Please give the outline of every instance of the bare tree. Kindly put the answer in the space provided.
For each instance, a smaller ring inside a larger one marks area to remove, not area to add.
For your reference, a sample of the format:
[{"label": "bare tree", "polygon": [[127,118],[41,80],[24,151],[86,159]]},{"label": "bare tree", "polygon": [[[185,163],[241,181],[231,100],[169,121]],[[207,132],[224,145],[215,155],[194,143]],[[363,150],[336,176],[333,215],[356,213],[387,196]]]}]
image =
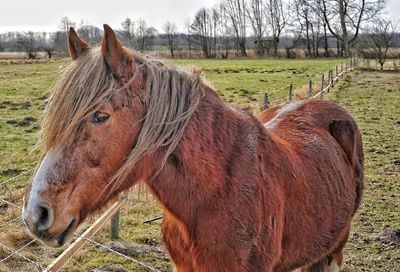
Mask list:
[{"label": "bare tree", "polygon": [[70,27],[76,27],[76,23],[69,19],[69,17],[65,16],[61,18],[59,28],[60,31],[56,34],[55,39],[55,46],[58,51],[63,52],[65,53],[63,54],[68,54],[67,41],[67,37]]},{"label": "bare tree", "polygon": [[384,7],[386,0],[316,0],[319,5],[327,27],[332,35],[337,38],[343,46],[344,53],[345,57],[350,56],[351,48],[358,36],[362,23],[369,20],[379,13]]},{"label": "bare tree", "polygon": [[368,46],[374,50],[376,60],[380,63],[381,69],[382,71],[385,62],[387,58],[387,53],[392,44],[394,35],[396,31],[396,27],[391,21],[381,18],[379,18],[374,20],[372,24],[373,26],[368,32],[366,39]]},{"label": "bare tree", "polygon": [[20,35],[17,42],[19,46],[23,49],[29,59],[35,59],[37,55],[38,48],[37,43],[35,39],[35,35],[34,32],[30,31],[28,32],[26,32]]},{"label": "bare tree", "polygon": [[45,51],[48,57],[48,59],[52,59],[53,55],[54,55],[55,49],[53,45],[51,44],[46,44],[41,47],[43,51]]},{"label": "bare tree", "polygon": [[218,18],[216,18],[217,22],[216,30],[218,42],[218,49],[222,58],[227,58],[229,54],[229,51],[231,48],[232,39],[231,38],[233,35],[233,30],[230,23],[230,18],[227,12],[226,7],[222,4],[224,3],[220,3],[215,9],[218,10]]},{"label": "bare tree", "polygon": [[262,56],[264,55],[264,51],[263,38],[265,34],[265,13],[264,9],[265,7],[262,0],[249,0],[248,7],[246,10],[247,11],[247,15],[251,24],[253,30],[256,48],[256,52],[257,56]]},{"label": "bare tree", "polygon": [[146,50],[150,50],[152,47],[154,42],[154,38],[157,33],[157,30],[153,27],[148,27],[146,21],[143,19],[138,19],[136,23],[137,27],[135,31],[136,35],[137,49],[142,52]]},{"label": "bare tree", "polygon": [[236,40],[236,47],[237,51],[239,51],[241,56],[247,56],[246,47],[246,4],[244,0],[224,0],[223,5],[225,5],[227,14],[228,14],[231,20],[232,27],[234,31]]},{"label": "bare tree", "polygon": [[274,55],[275,56],[277,56],[278,47],[281,34],[287,24],[287,17],[284,11],[284,9],[283,4],[284,6],[283,0],[268,0],[266,4],[267,12],[268,15],[266,19],[267,19],[267,24],[271,31],[272,39],[272,44]]},{"label": "bare tree", "polygon": [[189,18],[185,23],[185,27],[187,32],[185,35],[185,40],[186,38],[189,54],[190,59],[192,56],[192,36],[191,23]]},{"label": "bare tree", "polygon": [[135,22],[128,17],[121,23],[122,27],[121,31],[123,36],[123,40],[124,40],[126,45],[130,47],[134,47],[135,31]]},{"label": "bare tree", "polygon": [[172,59],[174,56],[174,52],[176,49],[176,43],[177,29],[176,24],[169,21],[168,21],[164,24],[163,29],[164,33],[165,31],[165,35],[164,37],[167,42],[168,48],[171,54]]},{"label": "bare tree", "polygon": [[215,48],[213,48],[214,33],[214,29],[213,17],[210,10],[203,8],[196,13],[192,24],[191,25],[191,29],[195,35],[195,37],[201,48],[203,53],[203,58],[210,58],[215,57]]},{"label": "bare tree", "polygon": [[311,33],[312,23],[311,19],[312,17],[312,10],[309,1],[305,0],[293,0],[291,4],[291,5],[294,10],[294,14],[296,14],[296,18],[297,26],[294,27],[294,29],[304,30],[304,34],[303,35],[305,39],[306,43],[306,47],[307,51],[306,55],[309,57],[313,56],[312,55],[312,43],[311,39],[312,39]]},{"label": "bare tree", "polygon": [[53,55],[55,51],[54,40],[52,36],[54,35],[50,34],[48,34],[44,32],[42,36],[40,49],[41,48],[44,52],[45,51],[48,57],[48,59],[52,59]]},{"label": "bare tree", "polygon": [[81,19],[79,25],[78,33],[81,38],[86,41],[89,41],[90,37],[90,31],[88,27],[89,27],[89,22],[87,20]]},{"label": "bare tree", "polygon": [[69,17],[65,16],[61,18],[59,28],[60,30],[66,32],[64,33],[68,33],[68,32],[71,26],[72,27],[76,27],[76,23],[69,19]]}]

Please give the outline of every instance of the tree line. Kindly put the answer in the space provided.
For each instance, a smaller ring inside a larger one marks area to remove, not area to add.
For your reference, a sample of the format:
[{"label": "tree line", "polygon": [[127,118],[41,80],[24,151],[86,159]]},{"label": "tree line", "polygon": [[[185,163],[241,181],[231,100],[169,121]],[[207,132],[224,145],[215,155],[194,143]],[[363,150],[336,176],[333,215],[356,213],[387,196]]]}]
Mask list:
[{"label": "tree line", "polygon": [[[397,26],[381,15],[387,0],[225,0],[220,0],[213,8],[200,8],[191,20],[186,21],[183,31],[179,31],[175,23],[171,21],[166,21],[160,32],[142,19],[134,20],[128,17],[123,20],[117,33],[126,46],[142,51],[167,49],[172,58],[184,50],[187,57],[192,57],[193,52],[201,52],[203,58],[226,58],[230,55],[245,57],[251,52],[259,57],[268,56],[277,56],[296,57],[296,52],[300,51],[308,58],[336,56],[350,57],[355,49],[364,54],[378,56],[382,60],[387,56],[389,47],[398,46],[400,42]],[[38,51],[45,51],[50,59],[55,52],[67,53],[66,38],[69,27],[75,27],[82,38],[93,44],[101,42],[102,30],[83,20],[78,24],[63,16],[60,22],[59,30],[53,33],[11,32],[0,34],[0,51],[24,51],[29,58],[35,58]]]}]

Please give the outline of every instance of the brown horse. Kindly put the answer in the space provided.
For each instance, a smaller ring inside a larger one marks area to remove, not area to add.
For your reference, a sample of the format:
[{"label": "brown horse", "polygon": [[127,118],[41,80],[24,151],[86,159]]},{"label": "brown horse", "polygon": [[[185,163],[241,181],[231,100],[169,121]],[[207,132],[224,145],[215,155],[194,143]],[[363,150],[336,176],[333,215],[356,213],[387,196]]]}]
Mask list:
[{"label": "brown horse", "polygon": [[101,49],[91,48],[71,29],[69,35],[69,49],[73,60],[54,89],[49,101],[42,125],[42,157],[26,195],[23,218],[32,233],[51,246],[62,246],[85,218],[116,198],[119,194],[142,179],[158,200],[164,211],[162,231],[166,247],[177,271],[289,271],[297,268],[313,271],[326,271],[338,269],[342,262],[343,248],[349,236],[351,220],[359,205],[363,188],[363,154],[360,132],[350,115],[333,103],[315,100],[299,101],[273,107],[256,118],[250,114],[223,102],[215,92],[201,80],[198,72],[187,72],[123,48],[111,28],[106,25]]}]

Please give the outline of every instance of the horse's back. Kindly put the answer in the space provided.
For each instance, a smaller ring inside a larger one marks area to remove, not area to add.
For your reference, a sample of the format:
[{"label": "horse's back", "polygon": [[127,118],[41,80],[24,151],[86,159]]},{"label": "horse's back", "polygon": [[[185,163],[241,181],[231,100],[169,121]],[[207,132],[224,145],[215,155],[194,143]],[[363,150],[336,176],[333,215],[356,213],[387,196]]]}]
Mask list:
[{"label": "horse's back", "polygon": [[[258,118],[264,125],[267,131],[290,151],[285,159],[293,161],[291,169],[282,169],[282,173],[287,176],[283,185],[286,193],[285,206],[285,228],[282,247],[283,251],[292,252],[292,256],[285,254],[280,268],[287,268],[287,264],[293,264],[295,260],[294,255],[301,256],[297,260],[298,264],[307,260],[316,258],[318,254],[327,255],[332,254],[347,238],[351,219],[359,205],[363,187],[363,153],[360,133],[352,117],[342,108],[331,102],[316,100],[303,100],[276,106],[260,114]],[[293,171],[289,175],[285,172]],[[296,238],[296,244],[292,240]],[[303,245],[300,249],[299,244]]]}]

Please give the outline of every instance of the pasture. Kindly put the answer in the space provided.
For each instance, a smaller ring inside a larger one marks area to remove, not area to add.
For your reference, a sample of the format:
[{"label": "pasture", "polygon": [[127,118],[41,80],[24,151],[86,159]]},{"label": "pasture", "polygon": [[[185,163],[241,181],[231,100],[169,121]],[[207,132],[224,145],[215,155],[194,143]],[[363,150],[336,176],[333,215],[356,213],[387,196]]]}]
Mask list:
[{"label": "pasture", "polygon": [[[354,116],[363,134],[366,168],[366,188],[362,205],[353,222],[353,230],[346,248],[344,271],[400,271],[400,145],[400,76],[395,73],[365,72],[355,71],[340,80],[324,99],[333,100],[344,107]],[[50,62],[12,65],[0,63],[0,183],[34,166],[39,152],[35,147],[42,112],[49,90],[63,68],[68,64],[67,60]],[[201,68],[207,81],[214,86],[224,100],[250,109],[254,114],[258,112],[265,92],[270,93],[271,105],[287,99],[287,85],[293,83],[296,97],[296,90],[301,91],[310,79],[319,82],[321,74],[341,63],[341,59],[303,60],[237,59],[239,60],[176,60],[175,64],[187,67],[195,66]],[[110,242],[107,228],[103,228],[93,239],[149,264],[163,271],[172,269],[162,245],[159,221],[143,225],[144,220],[161,215],[161,210],[149,194],[138,196],[137,192],[132,192],[122,210],[120,238],[127,243]],[[91,245],[87,245],[65,265],[64,271],[86,271],[100,267],[105,271],[114,271],[119,265],[130,271],[142,271],[138,266],[122,258],[98,249]],[[19,216],[19,210],[0,202],[0,241],[13,248],[18,248],[30,241],[19,219],[4,226],[1,224]],[[46,265],[64,249],[47,249],[38,242],[34,242],[20,253]],[[23,190],[28,178],[22,177],[4,185],[0,185],[0,196],[14,203],[22,204]],[[14,256],[0,263],[0,271],[31,271],[33,266]],[[7,252],[0,248],[0,260],[8,256]]]}]

